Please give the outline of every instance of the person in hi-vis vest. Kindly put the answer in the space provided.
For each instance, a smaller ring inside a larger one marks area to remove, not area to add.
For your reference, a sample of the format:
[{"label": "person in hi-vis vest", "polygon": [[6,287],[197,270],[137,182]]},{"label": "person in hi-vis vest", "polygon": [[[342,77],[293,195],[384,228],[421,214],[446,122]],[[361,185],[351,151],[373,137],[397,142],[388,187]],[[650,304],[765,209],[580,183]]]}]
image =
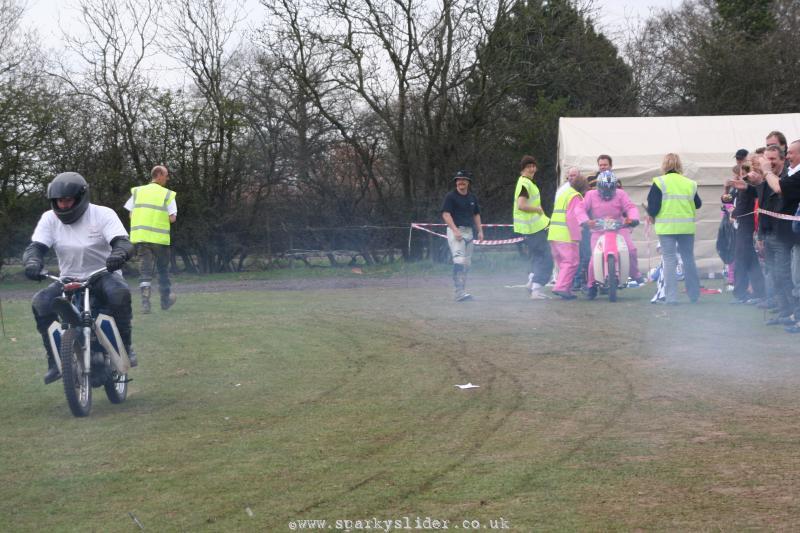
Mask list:
[{"label": "person in hi-vis vest", "polygon": [[679,154],[667,153],[663,159],[661,168],[663,175],[654,178],[647,199],[647,211],[659,240],[662,252],[665,296],[665,304],[677,305],[678,288],[677,283],[677,255],[680,254],[683,263],[686,291],[692,304],[698,300],[700,293],[699,279],[694,258],[695,222],[696,209],[701,207],[702,203],[697,191],[697,183],[682,175],[683,170]]},{"label": "person in hi-vis vest", "polygon": [[533,179],[537,169],[537,162],[533,156],[524,155],[519,163],[520,175],[517,181],[514,195],[513,214],[513,231],[525,239],[531,259],[531,264],[528,279],[526,286],[530,293],[531,300],[550,299],[542,290],[543,286],[548,283],[552,275],[553,261],[549,244],[547,238],[547,230],[549,219],[545,214],[541,206],[540,191]]},{"label": "person in hi-vis vest", "polygon": [[147,185],[131,188],[131,196],[124,206],[130,213],[131,221],[130,241],[136,245],[137,253],[141,256],[140,271],[140,286],[142,301],[142,313],[149,313],[151,309],[150,302],[152,277],[157,268],[159,277],[159,290],[161,298],[161,308],[167,310],[176,302],[176,295],[170,291],[171,283],[169,277],[170,255],[170,225],[176,221],[177,214],[176,193],[166,188],[169,172],[165,166],[154,166],[151,172],[151,182]]}]

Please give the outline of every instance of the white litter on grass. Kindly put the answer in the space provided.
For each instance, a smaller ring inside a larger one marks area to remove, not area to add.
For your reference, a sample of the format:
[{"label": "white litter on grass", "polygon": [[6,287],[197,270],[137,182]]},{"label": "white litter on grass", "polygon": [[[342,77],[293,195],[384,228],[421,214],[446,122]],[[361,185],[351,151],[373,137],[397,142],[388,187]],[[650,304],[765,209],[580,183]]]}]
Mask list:
[{"label": "white litter on grass", "polygon": [[455,387],[456,387],[463,390],[464,389],[468,389],[477,388],[481,387],[479,385],[475,385],[470,382],[467,383],[462,385],[456,384]]},{"label": "white litter on grass", "polygon": [[248,507],[247,508],[246,506],[245,511],[250,518],[254,517],[254,514],[252,510]]},{"label": "white litter on grass", "polygon": [[237,383],[236,385],[235,383],[235,387],[240,387],[241,385],[241,383]]}]

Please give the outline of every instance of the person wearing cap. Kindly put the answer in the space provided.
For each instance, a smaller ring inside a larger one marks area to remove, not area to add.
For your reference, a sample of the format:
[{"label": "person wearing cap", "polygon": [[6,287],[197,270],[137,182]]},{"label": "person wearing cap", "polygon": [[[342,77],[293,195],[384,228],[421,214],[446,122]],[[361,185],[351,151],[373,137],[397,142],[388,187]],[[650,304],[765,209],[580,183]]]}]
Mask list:
[{"label": "person wearing cap", "polygon": [[[129,288],[120,271],[124,263],[132,256],[134,248],[122,223],[116,213],[110,208],[90,203],[88,182],[77,172],[65,172],[56,176],[48,186],[47,193],[51,208],[42,215],[35,228],[31,240],[23,255],[25,277],[35,281],[43,280],[44,257],[51,248],[56,252],[61,277],[85,279],[92,273],[106,267],[109,273],[99,278],[93,287],[92,296],[97,298],[101,306],[108,309],[114,318],[132,367],[137,366],[137,359],[131,343],[131,297]],[[44,377],[45,384],[52,383],[61,377],[49,342],[48,329],[58,318],[53,305],[54,299],[62,294],[63,286],[55,282],[33,295],[32,309],[37,329],[42,337],[47,356],[48,370]]]},{"label": "person wearing cap", "polygon": [[445,196],[441,210],[442,217],[447,226],[447,238],[453,261],[453,281],[456,301],[464,301],[469,300],[473,297],[466,291],[466,283],[467,273],[470,266],[474,245],[473,241],[476,234],[479,241],[484,239],[482,227],[478,199],[470,190],[472,175],[468,171],[460,170],[454,176],[455,190],[451,191]]},{"label": "person wearing cap", "polygon": [[520,170],[520,175],[517,181],[514,195],[513,216],[513,228],[514,232],[523,236],[527,245],[531,259],[531,264],[527,287],[530,292],[530,298],[535,300],[550,299],[551,297],[545,294],[542,289],[552,277],[553,261],[546,231],[550,220],[545,214],[541,206],[540,192],[533,179],[537,169],[537,160],[532,156],[526,155],[521,158],[519,166]]}]

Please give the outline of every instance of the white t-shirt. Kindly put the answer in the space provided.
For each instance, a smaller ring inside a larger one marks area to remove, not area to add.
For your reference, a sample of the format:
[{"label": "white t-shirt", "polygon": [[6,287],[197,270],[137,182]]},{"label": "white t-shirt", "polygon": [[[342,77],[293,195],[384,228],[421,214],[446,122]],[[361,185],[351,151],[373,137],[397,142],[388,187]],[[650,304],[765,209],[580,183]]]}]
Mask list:
[{"label": "white t-shirt", "polygon": [[90,204],[85,213],[73,224],[65,224],[60,221],[53,210],[45,212],[41,217],[30,240],[53,248],[58,258],[60,275],[78,278],[85,278],[93,272],[105,267],[107,258],[111,251],[110,242],[117,237],[128,237],[128,234],[116,213],[111,208]]},{"label": "white t-shirt", "polygon": [[[173,197],[169,204],[167,208],[168,215],[177,215],[177,206],[175,198]],[[125,209],[130,212],[134,208],[133,196],[131,196],[124,205]]]}]

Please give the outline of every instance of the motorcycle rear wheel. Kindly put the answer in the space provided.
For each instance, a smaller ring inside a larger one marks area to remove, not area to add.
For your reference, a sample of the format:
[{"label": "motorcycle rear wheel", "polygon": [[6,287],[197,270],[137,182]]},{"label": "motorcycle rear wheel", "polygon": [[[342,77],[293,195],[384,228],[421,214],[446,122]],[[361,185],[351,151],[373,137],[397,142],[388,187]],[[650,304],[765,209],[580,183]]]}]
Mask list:
[{"label": "motorcycle rear wheel", "polygon": [[608,283],[608,296],[610,302],[616,302],[617,298],[617,291],[618,287],[617,274],[614,255],[609,255],[607,259],[607,265],[608,271],[607,275]]},{"label": "motorcycle rear wheel", "polygon": [[61,340],[61,357],[63,385],[68,404],[73,415],[77,417],[85,417],[90,414],[92,402],[92,390],[89,372],[83,372],[81,333],[78,328],[70,328],[63,332]]}]

